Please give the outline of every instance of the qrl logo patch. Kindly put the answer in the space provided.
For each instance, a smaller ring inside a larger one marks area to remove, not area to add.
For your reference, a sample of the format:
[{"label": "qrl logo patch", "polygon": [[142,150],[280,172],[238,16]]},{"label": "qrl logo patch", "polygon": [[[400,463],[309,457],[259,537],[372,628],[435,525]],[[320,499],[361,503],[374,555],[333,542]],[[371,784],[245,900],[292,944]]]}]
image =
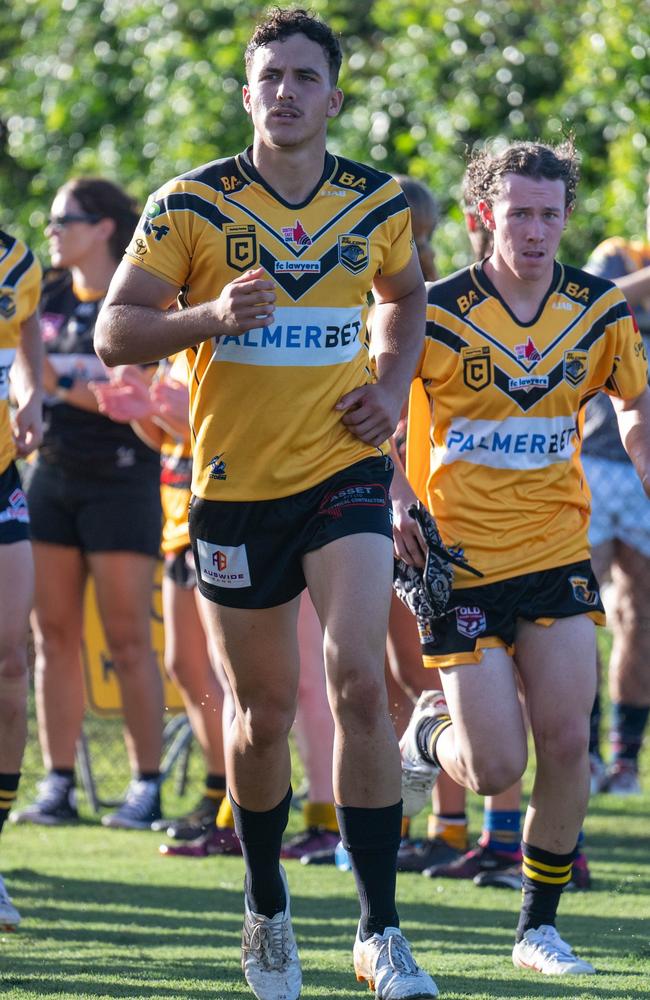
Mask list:
[{"label": "qrl logo patch", "polygon": [[459,607],[455,609],[456,619],[456,625],[458,633],[472,640],[485,631],[487,626],[485,613],[480,607]]},{"label": "qrl logo patch", "polygon": [[597,605],[599,598],[599,592],[589,589],[588,584],[588,580],[584,577],[573,576],[569,578],[575,599],[581,603],[591,607]]},{"label": "qrl logo patch", "polygon": [[492,382],[492,371],[490,351],[488,346],[478,348],[467,348],[462,350],[463,366],[463,379],[466,386],[474,391],[480,391]]},{"label": "qrl logo patch", "polygon": [[563,377],[569,384],[575,387],[584,381],[587,373],[587,352],[581,351],[568,351],[564,353],[563,364]]},{"label": "qrl logo patch", "polygon": [[339,263],[348,270],[351,274],[357,274],[367,268],[369,261],[369,242],[367,238],[358,236],[351,234],[346,234],[338,238],[338,253]]},{"label": "qrl logo patch", "polygon": [[226,235],[226,259],[229,266],[238,271],[243,272],[252,267],[257,262],[257,246],[256,229],[254,225],[246,225],[228,224],[223,227]]}]

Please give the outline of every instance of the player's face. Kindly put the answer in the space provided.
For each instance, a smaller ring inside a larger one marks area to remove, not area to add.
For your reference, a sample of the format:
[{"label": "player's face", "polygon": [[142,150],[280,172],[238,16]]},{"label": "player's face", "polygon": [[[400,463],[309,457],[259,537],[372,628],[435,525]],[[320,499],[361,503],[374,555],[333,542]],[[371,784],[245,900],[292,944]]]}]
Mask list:
[{"label": "player's face", "polygon": [[251,117],[257,139],[270,148],[287,148],[303,146],[314,138],[324,140],[328,119],[337,115],[342,103],[342,92],[331,85],[327,60],[322,47],[301,34],[295,34],[282,41],[276,41],[256,49],[248,69],[248,82],[243,89],[244,107]]},{"label": "player's face", "polygon": [[493,259],[503,264],[519,279],[529,281],[538,281],[552,275],[553,263],[568,216],[565,204],[565,183],[561,180],[534,179],[514,174],[507,174],[503,177],[501,189],[491,208],[481,202],[479,209],[488,229],[492,232],[494,242]]},{"label": "player's face", "polygon": [[92,251],[98,240],[105,242],[103,231],[98,228],[99,219],[95,216],[89,216],[72,194],[61,190],[55,197],[52,204],[49,221],[45,231],[49,244],[50,259],[53,266],[59,268],[71,268],[83,263]]}]

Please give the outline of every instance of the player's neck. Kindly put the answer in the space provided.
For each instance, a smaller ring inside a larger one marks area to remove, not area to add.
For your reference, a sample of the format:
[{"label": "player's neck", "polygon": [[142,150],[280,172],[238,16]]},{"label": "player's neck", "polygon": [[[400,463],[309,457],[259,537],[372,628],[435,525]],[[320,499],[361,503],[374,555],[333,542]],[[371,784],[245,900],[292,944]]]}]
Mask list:
[{"label": "player's neck", "polygon": [[496,289],[500,296],[518,320],[523,323],[528,323],[536,316],[543,301],[548,292],[553,277],[554,261],[538,276],[528,279],[513,272],[501,258],[493,252],[491,256],[484,262],[484,271]]},{"label": "player's neck", "polygon": [[253,144],[252,157],[254,166],[267,183],[283,200],[293,204],[300,204],[304,202],[317,185],[323,173],[326,149],[324,140],[317,144],[313,143],[306,147],[269,148],[256,138]]},{"label": "player's neck", "polygon": [[98,293],[106,293],[117,264],[108,252],[100,254],[96,258],[84,260],[83,265],[70,267],[75,288],[96,298]]}]

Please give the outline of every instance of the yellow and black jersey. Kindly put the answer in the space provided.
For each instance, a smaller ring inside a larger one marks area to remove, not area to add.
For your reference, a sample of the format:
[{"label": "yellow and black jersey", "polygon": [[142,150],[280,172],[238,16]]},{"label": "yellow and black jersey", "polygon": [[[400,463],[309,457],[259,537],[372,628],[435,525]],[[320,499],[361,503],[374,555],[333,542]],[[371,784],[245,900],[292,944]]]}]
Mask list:
[{"label": "yellow and black jersey", "polygon": [[10,424],[9,405],[9,374],[21,337],[21,326],[36,310],[39,302],[42,273],[41,266],[29,248],[21,241],[0,230],[0,473],[4,471],[15,457],[15,448]]},{"label": "yellow and black jersey", "polygon": [[[160,457],[161,461],[161,500],[163,515],[163,526],[161,546],[162,552],[166,554],[184,549],[190,544],[188,522],[188,515],[191,492],[192,459],[189,438],[179,439],[166,432],[161,443]],[[185,385],[188,383],[188,366],[185,352],[174,356],[168,372],[169,377]]]},{"label": "yellow and black jersey", "polygon": [[[568,564],[588,557],[587,531],[591,500],[579,458],[584,403],[599,390],[623,398],[634,398],[646,387],[647,361],[642,340],[622,294],[611,282],[556,262],[552,282],[536,316],[528,324],[518,321],[487,277],[480,263],[429,286],[425,345],[409,411],[407,472],[415,490],[433,511],[445,542],[461,551],[488,583],[525,573]],[[463,588],[477,582],[458,569],[456,585]]]},{"label": "yellow and black jersey", "polygon": [[352,463],[379,452],[349,433],[334,406],[343,394],[374,379],[366,323],[369,291],[377,274],[394,275],[407,266],[412,253],[409,209],[398,185],[389,175],[357,163],[326,154],[323,175],[309,199],[298,205],[286,203],[263,181],[247,153],[211,163],[163,185],[150,199],[126,256],[129,261],[179,287],[181,308],[215,299],[225,285],[251,268],[262,266],[275,283],[277,299],[273,323],[240,335],[207,341],[191,352],[190,417],[194,463],[192,491],[205,499],[246,501],[279,498],[305,490]]}]

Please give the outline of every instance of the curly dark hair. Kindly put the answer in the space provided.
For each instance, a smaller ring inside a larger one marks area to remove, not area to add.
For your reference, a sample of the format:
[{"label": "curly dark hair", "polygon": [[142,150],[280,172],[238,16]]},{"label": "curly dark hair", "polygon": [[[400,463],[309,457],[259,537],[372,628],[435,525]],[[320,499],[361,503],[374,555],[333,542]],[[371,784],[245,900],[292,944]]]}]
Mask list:
[{"label": "curly dark hair", "polygon": [[100,177],[76,177],[66,182],[61,189],[74,196],[85,213],[102,219],[109,218],[115,222],[115,228],[109,240],[109,249],[115,261],[119,262],[136,229],[139,219],[139,213],[134,199],[118,185],[111,181]]},{"label": "curly dark hair", "polygon": [[257,24],[246,48],[244,58],[248,74],[254,53],[257,49],[274,41],[283,41],[294,34],[302,34],[321,47],[327,59],[332,86],[336,85],[342,61],[342,53],[339,40],[330,27],[319,18],[302,8],[282,8],[276,7],[269,10],[263,20]]},{"label": "curly dark hair", "polygon": [[579,158],[572,138],[568,138],[559,145],[553,146],[539,142],[514,142],[501,149],[497,149],[489,142],[471,155],[463,182],[463,201],[468,208],[476,208],[481,200],[491,207],[499,193],[504,175],[511,173],[539,180],[563,180],[565,187],[565,205],[568,210],[575,202],[579,173]]}]

